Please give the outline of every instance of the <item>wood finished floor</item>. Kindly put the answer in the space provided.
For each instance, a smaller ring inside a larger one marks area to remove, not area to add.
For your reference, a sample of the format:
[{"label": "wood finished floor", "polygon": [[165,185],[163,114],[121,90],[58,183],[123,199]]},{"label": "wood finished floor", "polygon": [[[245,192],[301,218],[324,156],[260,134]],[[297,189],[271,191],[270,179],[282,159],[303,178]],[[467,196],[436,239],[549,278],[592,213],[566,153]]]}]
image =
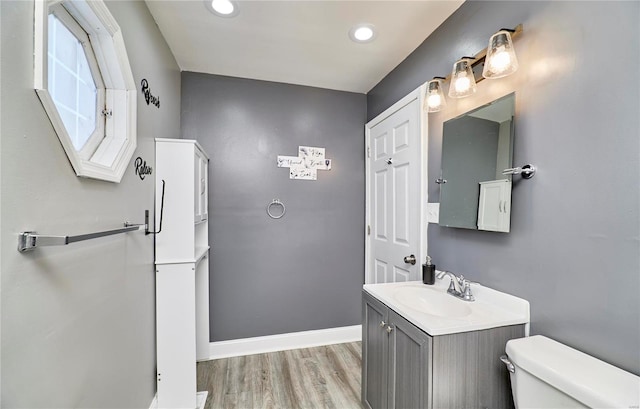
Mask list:
[{"label": "wood finished floor", "polygon": [[362,408],[360,401],[361,369],[361,342],[356,342],[309,348],[221,359],[197,363],[197,379],[198,391],[208,390],[209,394],[204,409],[258,409],[304,409],[327,408],[343,409]]}]

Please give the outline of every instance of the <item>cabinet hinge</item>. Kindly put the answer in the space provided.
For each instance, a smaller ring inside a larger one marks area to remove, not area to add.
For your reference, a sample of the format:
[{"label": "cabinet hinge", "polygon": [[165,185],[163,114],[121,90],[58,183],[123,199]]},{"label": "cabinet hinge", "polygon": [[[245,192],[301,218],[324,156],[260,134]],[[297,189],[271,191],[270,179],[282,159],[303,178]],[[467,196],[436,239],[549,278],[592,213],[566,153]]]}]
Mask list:
[{"label": "cabinet hinge", "polygon": [[369,224],[367,227],[367,235],[371,235],[371,227]]},{"label": "cabinet hinge", "polygon": [[107,118],[111,118],[113,115],[112,110],[109,109],[105,107],[101,112],[104,117]]},{"label": "cabinet hinge", "polygon": [[372,157],[370,155],[370,147],[367,147],[367,156],[368,158]]}]

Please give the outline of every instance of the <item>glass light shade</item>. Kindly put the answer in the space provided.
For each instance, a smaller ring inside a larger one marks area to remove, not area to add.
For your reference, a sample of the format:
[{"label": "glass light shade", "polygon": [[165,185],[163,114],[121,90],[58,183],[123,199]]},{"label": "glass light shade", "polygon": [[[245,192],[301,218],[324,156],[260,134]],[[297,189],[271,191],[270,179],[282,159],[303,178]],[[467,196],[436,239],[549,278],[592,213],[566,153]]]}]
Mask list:
[{"label": "glass light shade", "polygon": [[484,78],[491,79],[501,78],[513,74],[518,68],[518,63],[512,41],[511,34],[507,31],[499,31],[490,38],[485,61],[483,72],[482,74]]},{"label": "glass light shade", "polygon": [[471,66],[470,60],[464,58],[454,63],[453,67],[448,95],[453,98],[462,98],[474,94],[476,91],[476,81]]},{"label": "glass light shade", "polygon": [[428,82],[426,95],[425,102],[425,110],[428,112],[438,112],[442,110],[446,105],[446,101],[443,89],[442,81],[439,79],[434,79]]}]

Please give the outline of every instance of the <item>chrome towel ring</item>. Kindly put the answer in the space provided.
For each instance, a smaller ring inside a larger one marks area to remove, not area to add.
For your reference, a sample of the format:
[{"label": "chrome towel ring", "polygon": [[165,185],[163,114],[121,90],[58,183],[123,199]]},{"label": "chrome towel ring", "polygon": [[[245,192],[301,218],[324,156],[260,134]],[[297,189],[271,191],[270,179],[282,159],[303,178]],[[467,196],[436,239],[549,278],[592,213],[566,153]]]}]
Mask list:
[{"label": "chrome towel ring", "polygon": [[[283,217],[286,211],[286,208],[283,202],[282,202],[278,199],[273,199],[269,205],[268,205],[266,210],[268,215],[272,218],[275,219],[279,219]],[[280,206],[282,209],[280,214],[276,214],[274,215],[271,210],[272,206]]]}]

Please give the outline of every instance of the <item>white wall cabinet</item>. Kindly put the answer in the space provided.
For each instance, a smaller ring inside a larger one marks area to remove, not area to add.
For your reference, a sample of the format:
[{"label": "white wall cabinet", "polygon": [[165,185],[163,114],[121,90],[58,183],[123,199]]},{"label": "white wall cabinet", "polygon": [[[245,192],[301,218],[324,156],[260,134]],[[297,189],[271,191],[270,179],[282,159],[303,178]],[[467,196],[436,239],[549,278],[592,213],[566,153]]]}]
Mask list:
[{"label": "white wall cabinet", "polygon": [[510,228],[510,217],[511,205],[510,201],[511,195],[512,182],[506,179],[499,180],[480,182],[480,191],[478,211],[478,229],[481,230],[501,232],[509,232]]},{"label": "white wall cabinet", "polygon": [[209,257],[207,200],[208,190],[208,157],[197,141],[177,139],[156,139],[156,229],[160,227],[163,181],[164,179],[164,199],[162,229],[156,236],[156,308],[157,330],[157,384],[159,408],[197,408],[196,385],[196,361],[208,359],[209,339]]}]

